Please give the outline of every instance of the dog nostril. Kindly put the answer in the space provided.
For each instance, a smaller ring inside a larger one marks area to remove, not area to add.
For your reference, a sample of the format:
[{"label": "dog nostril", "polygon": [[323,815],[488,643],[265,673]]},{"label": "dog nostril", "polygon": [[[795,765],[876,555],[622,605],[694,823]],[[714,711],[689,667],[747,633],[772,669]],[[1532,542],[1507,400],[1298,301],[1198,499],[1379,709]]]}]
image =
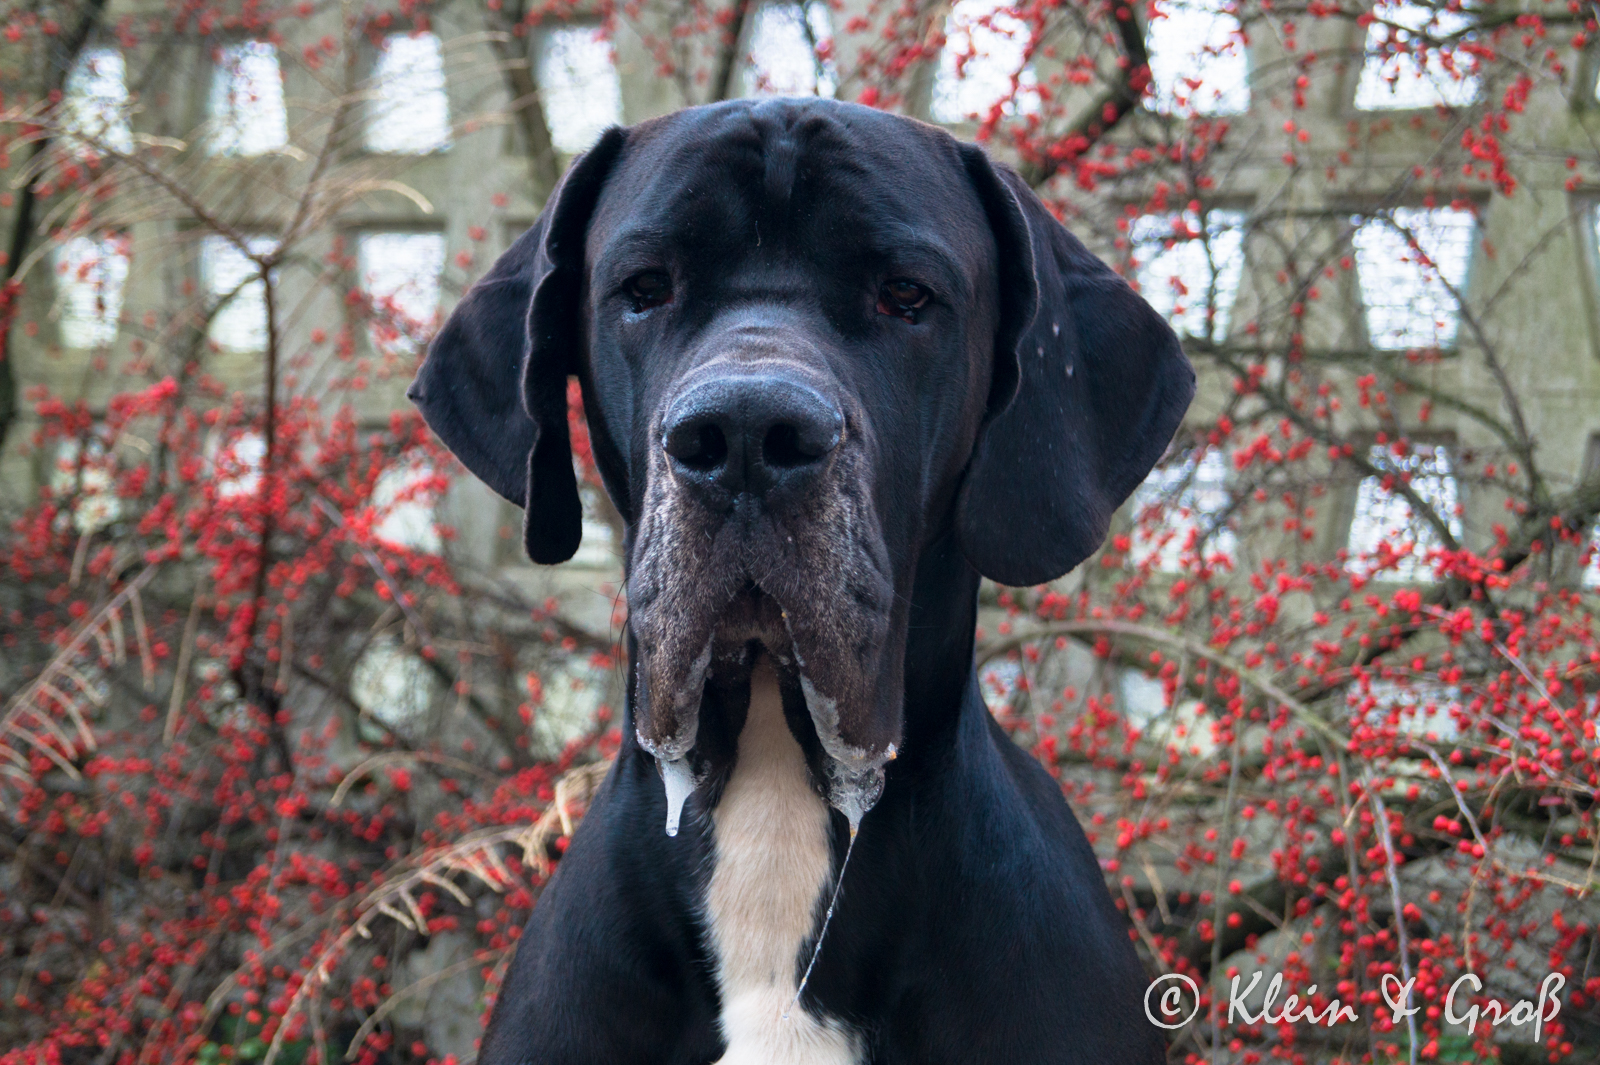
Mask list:
[{"label": "dog nostril", "polygon": [[698,434],[698,453],[693,459],[689,460],[689,464],[701,469],[713,469],[723,464],[728,454],[728,446],[726,438],[721,428],[714,424],[706,424],[701,427]]},{"label": "dog nostril", "polygon": [[762,439],[762,461],[773,469],[801,467],[817,462],[834,449],[839,441],[839,426],[834,422],[820,418],[814,423],[780,422],[769,427]]},{"label": "dog nostril", "polygon": [[706,471],[715,469],[724,463],[728,454],[728,443],[723,430],[711,421],[677,427],[667,435],[664,444],[666,450],[676,461],[692,469]]},{"label": "dog nostril", "polygon": [[843,412],[809,387],[778,379],[739,376],[702,382],[674,400],[665,414],[660,444],[678,472],[702,488],[714,487],[722,492],[764,494],[792,474],[798,476],[823,468],[825,458],[842,442],[844,427]]},{"label": "dog nostril", "polygon": [[780,424],[771,427],[765,435],[762,445],[762,458],[768,466],[778,468],[787,468],[806,464],[818,456],[807,456],[801,448],[799,434],[793,425]]}]

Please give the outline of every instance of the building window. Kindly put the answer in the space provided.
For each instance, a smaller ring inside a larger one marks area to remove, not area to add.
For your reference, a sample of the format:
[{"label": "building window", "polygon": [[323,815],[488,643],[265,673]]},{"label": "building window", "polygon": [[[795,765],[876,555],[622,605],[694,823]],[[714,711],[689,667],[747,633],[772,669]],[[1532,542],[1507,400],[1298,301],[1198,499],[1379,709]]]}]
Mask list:
[{"label": "building window", "polygon": [[63,506],[62,525],[69,512],[72,525],[81,535],[90,533],[116,522],[122,514],[122,502],[115,492],[116,472],[114,455],[108,452],[100,438],[92,436],[86,440],[66,439],[58,448],[47,479],[52,499]]},{"label": "building window", "polygon": [[130,260],[130,242],[124,234],[113,234],[95,238],[82,235],[62,243],[55,251],[56,284],[60,340],[63,346],[75,349],[92,349],[107,346],[115,340]]},{"label": "building window", "polygon": [[1190,453],[1180,461],[1155,468],[1133,496],[1136,523],[1128,559],[1139,567],[1154,558],[1156,568],[1164,572],[1177,573],[1185,569],[1185,556],[1198,551],[1206,559],[1222,556],[1232,559],[1238,547],[1235,533],[1225,525],[1231,500],[1227,485],[1227,460],[1221,451],[1211,450],[1200,456]]},{"label": "building window", "polygon": [[1459,493],[1448,450],[1441,446],[1424,445],[1398,456],[1389,445],[1373,444],[1367,460],[1379,473],[1361,480],[1348,538],[1346,569],[1354,574],[1404,582],[1432,582],[1435,578],[1427,554],[1443,547],[1435,527],[1424,517],[1413,512],[1410,503],[1392,487],[1403,480],[1432,513],[1444,521],[1455,539],[1461,536]]},{"label": "building window", "polygon": [[1347,696],[1348,704],[1376,728],[1392,727],[1402,734],[1417,736],[1430,743],[1447,742],[1458,739],[1460,731],[1456,715],[1462,711],[1461,690],[1456,686],[1371,679],[1364,692],[1359,684],[1352,686]]},{"label": "building window", "polygon": [[1250,104],[1248,57],[1238,17],[1224,10],[1220,0],[1186,0],[1163,5],[1149,24],[1148,43],[1152,81],[1151,104],[1161,112],[1191,111],[1201,115],[1228,115],[1246,112]]},{"label": "building window", "polygon": [[1429,46],[1428,39],[1457,38],[1472,25],[1471,17],[1463,13],[1403,0],[1399,3],[1381,4],[1373,9],[1374,20],[1367,29],[1365,56],[1355,95],[1355,107],[1364,110],[1405,110],[1440,106],[1459,107],[1472,103],[1478,94],[1477,60],[1466,52]]},{"label": "building window", "polygon": [[366,128],[366,147],[375,153],[423,154],[449,148],[451,133],[441,41],[432,33],[388,35],[384,40],[374,68],[370,107]]},{"label": "building window", "polygon": [[931,110],[935,121],[950,123],[987,119],[998,104],[1005,115],[1037,113],[1041,105],[1036,76],[1027,58],[1032,37],[1028,24],[1011,12],[1004,0],[957,0],[947,17],[944,30],[946,39],[936,76]]},{"label": "building window", "polygon": [[378,232],[361,234],[356,245],[362,288],[372,302],[372,319],[368,329],[375,347],[386,353],[408,354],[416,352],[431,332],[440,300],[440,279],[445,257],[445,240],[443,234],[422,232]]},{"label": "building window", "polygon": [[543,700],[528,727],[529,751],[537,758],[551,760],[558,759],[573,741],[596,728],[598,711],[609,702],[613,704],[618,695],[614,672],[596,663],[590,655],[579,653],[556,658],[527,656],[528,667],[537,670],[543,678]]},{"label": "building window", "polygon": [[746,95],[817,96],[833,97],[837,83],[835,67],[831,59],[832,33],[827,4],[821,0],[811,0],[803,6],[799,3],[768,3],[758,10],[751,33],[749,63],[745,71]]},{"label": "building window", "polygon": [[538,62],[539,86],[546,120],[554,146],[560,151],[572,155],[590,148],[606,128],[621,122],[621,90],[612,41],[595,26],[569,26],[556,29],[544,36]]},{"label": "building window", "polygon": [[1145,739],[1192,758],[1209,758],[1220,748],[1214,721],[1208,718],[1204,703],[1199,699],[1176,697],[1169,709],[1165,683],[1139,669],[1129,668],[1117,671],[1116,683],[1121,709],[1127,726],[1140,731]]},{"label": "building window", "polygon": [[980,692],[991,712],[1003,717],[1017,710],[1018,696],[1024,693],[1026,680],[1020,661],[1011,657],[990,660],[982,669],[979,676]]},{"label": "building window", "polygon": [[1454,345],[1459,321],[1459,303],[1451,291],[1460,292],[1466,282],[1476,224],[1472,212],[1449,208],[1396,208],[1391,221],[1383,218],[1352,219],[1357,227],[1353,238],[1368,341],[1380,350],[1447,349]]},{"label": "building window", "polygon": [[62,120],[64,129],[90,146],[126,153],[131,151],[133,145],[128,113],[130,96],[127,88],[125,62],[121,53],[114,49],[94,48],[81,53],[66,82],[62,105]]},{"label": "building window", "polygon": [[1209,210],[1203,228],[1196,212],[1152,214],[1135,218],[1130,233],[1140,293],[1181,332],[1196,338],[1222,340],[1227,335],[1233,306],[1242,275],[1245,214],[1236,210]]},{"label": "building window", "polygon": [[281,70],[275,48],[265,41],[248,41],[219,49],[214,70],[209,105],[211,120],[210,150],[213,154],[237,156],[260,155],[283,148],[288,142],[287,119]]},{"label": "building window", "polygon": [[415,653],[393,637],[383,636],[373,640],[353,665],[350,683],[351,698],[362,711],[386,727],[411,739],[419,738],[425,733],[430,709],[441,692],[439,683],[427,666]]},{"label": "building window", "polygon": [[378,520],[373,529],[374,538],[392,546],[433,554],[441,552],[442,541],[435,518],[437,476],[432,465],[422,460],[404,459],[380,475],[374,487],[372,501]]},{"label": "building window", "polygon": [[215,449],[212,460],[217,499],[222,500],[253,496],[259,491],[266,450],[265,440],[261,433],[250,429],[234,434]]},{"label": "building window", "polygon": [[276,246],[276,241],[265,236],[247,239],[248,254],[225,236],[212,235],[204,238],[201,247],[201,272],[203,287],[215,309],[211,316],[208,333],[212,341],[224,350],[245,352],[264,350],[267,342],[267,316],[264,287],[257,264],[248,256],[269,254]]}]

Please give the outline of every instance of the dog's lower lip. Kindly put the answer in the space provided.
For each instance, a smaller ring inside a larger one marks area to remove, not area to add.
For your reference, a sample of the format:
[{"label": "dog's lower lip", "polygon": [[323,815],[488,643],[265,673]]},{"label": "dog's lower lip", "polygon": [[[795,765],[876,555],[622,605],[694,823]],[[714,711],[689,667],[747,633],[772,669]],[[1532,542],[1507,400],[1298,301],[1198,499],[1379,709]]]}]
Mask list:
[{"label": "dog's lower lip", "polygon": [[702,781],[691,759],[708,677],[737,680],[753,668],[756,658],[764,654],[800,693],[822,754],[822,788],[828,803],[846,817],[853,837],[865,813],[876,804],[885,783],[884,765],[898,754],[893,744],[879,754],[850,745],[841,734],[838,702],[814,685],[792,630],[788,613],[753,583],[737,594],[709,637],[704,651],[687,675],[687,685],[669,695],[675,709],[698,708],[684,719],[685,727],[669,742],[651,744],[641,732],[640,743],[654,756],[667,798],[666,834],[676,836],[685,802]]},{"label": "dog's lower lip", "polygon": [[[679,831],[683,809],[689,797],[702,784],[703,776],[695,772],[690,760],[693,750],[692,735],[689,743],[679,742],[669,746],[651,743],[641,734],[638,741],[652,754],[663,783],[666,801],[665,833],[674,838]],[[707,643],[704,667],[694,671],[693,690],[677,693],[674,701],[678,703],[691,699],[697,704],[703,702],[707,677],[716,670],[712,663],[719,640],[714,635]],[[747,670],[753,665],[746,644],[722,655],[726,666]],[[782,655],[773,655],[780,662],[788,662]]]}]

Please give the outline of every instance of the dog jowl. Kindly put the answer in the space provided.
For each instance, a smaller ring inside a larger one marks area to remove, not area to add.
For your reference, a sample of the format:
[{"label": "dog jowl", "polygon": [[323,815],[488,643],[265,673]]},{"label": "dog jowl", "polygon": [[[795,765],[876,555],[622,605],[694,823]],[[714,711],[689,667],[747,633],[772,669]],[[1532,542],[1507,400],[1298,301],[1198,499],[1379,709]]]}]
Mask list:
[{"label": "dog jowl", "polygon": [[648,457],[644,494],[631,546],[628,591],[636,653],[635,721],[639,743],[657,759],[669,792],[667,833],[675,833],[682,801],[694,784],[726,767],[714,764],[715,745],[695,746],[707,691],[721,711],[726,690],[742,703],[757,658],[767,657],[788,693],[800,692],[820,746],[820,774],[829,802],[856,826],[883,786],[881,766],[895,754],[899,733],[900,684],[892,634],[895,592],[888,552],[874,506],[870,425],[858,403],[850,403],[817,354],[822,339],[803,317],[757,307],[733,309],[710,333],[709,345],[650,430],[664,445]]},{"label": "dog jowl", "polygon": [[[1193,392],[1193,376],[1165,322],[1067,232],[1014,175],[935,128],[849,104],[778,99],[701,107],[604,135],[565,175],[538,221],[464,298],[436,340],[411,392],[435,430],[473,472],[525,510],[525,545],[535,562],[564,562],[577,548],[581,519],[567,436],[566,379],[579,378],[597,466],[624,521],[631,687],[623,750],[528,927],[484,1045],[484,1061],[1159,1061],[1160,1041],[1140,1020],[1138,964],[1086,843],[1051,780],[993,728],[973,681],[972,638],[978,575],[1019,586],[1059,577],[1099,546],[1111,515],[1163,452]],[[1017,1009],[999,1017],[989,949],[1027,969]],[[825,938],[829,890],[859,829],[859,853]]]}]

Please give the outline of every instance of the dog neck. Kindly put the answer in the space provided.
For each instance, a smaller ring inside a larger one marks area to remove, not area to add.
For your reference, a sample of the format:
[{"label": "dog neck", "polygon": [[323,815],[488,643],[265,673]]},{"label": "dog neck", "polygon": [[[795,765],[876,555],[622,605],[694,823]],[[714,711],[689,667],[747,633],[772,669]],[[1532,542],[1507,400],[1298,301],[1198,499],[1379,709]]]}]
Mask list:
[{"label": "dog neck", "polygon": [[951,531],[931,540],[921,554],[911,587],[905,661],[917,666],[906,670],[904,693],[904,739],[900,757],[892,767],[890,775],[914,773],[927,757],[938,757],[953,744],[960,714],[983,707],[980,698],[975,707],[967,697],[975,681],[974,657],[978,594],[981,578],[968,563]]},{"label": "dog neck", "polygon": [[859,1060],[858,1039],[839,1022],[814,1016],[796,1001],[802,954],[818,925],[821,906],[832,884],[830,810],[809,781],[804,754],[785,721],[777,678],[765,659],[753,670],[748,712],[739,736],[734,770],[712,814],[714,863],[706,898],[708,940],[714,958],[721,999],[721,1030],[727,1046],[720,1065],[849,1065]]},{"label": "dog neck", "polygon": [[[829,807],[811,783],[804,752],[785,719],[777,677],[769,661],[760,660],[752,670],[748,708],[738,734],[732,770],[711,811],[713,865],[704,905],[707,942],[718,984],[721,1006],[720,1027],[727,1048],[718,1065],[852,1065],[862,1059],[861,1037],[835,1019],[813,1015],[796,999],[800,973],[809,959],[834,878]],[[914,773],[923,756],[950,746],[963,711],[983,707],[972,682],[973,636],[979,579],[949,534],[937,538],[925,551],[913,585],[907,659],[935,666],[906,676],[906,704],[918,710],[905,716],[908,757],[895,770]]]}]

